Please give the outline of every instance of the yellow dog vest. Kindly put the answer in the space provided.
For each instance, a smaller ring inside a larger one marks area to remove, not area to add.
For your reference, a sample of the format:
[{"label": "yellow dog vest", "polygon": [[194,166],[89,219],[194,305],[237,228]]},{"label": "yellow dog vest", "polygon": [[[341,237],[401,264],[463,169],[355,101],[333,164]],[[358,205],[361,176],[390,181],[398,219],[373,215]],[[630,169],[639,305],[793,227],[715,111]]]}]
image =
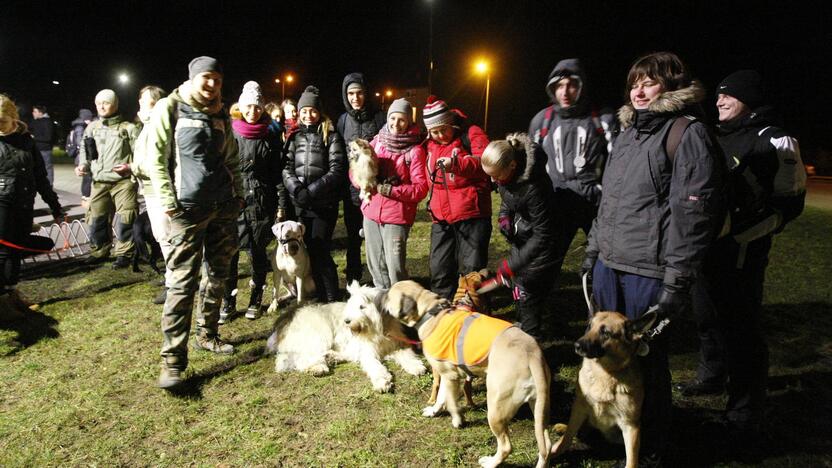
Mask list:
[{"label": "yellow dog vest", "polygon": [[487,358],[492,343],[498,334],[514,325],[503,320],[460,309],[455,309],[441,317],[439,322],[429,336],[421,342],[425,355],[437,360],[450,361],[461,366],[469,366],[478,364]]}]

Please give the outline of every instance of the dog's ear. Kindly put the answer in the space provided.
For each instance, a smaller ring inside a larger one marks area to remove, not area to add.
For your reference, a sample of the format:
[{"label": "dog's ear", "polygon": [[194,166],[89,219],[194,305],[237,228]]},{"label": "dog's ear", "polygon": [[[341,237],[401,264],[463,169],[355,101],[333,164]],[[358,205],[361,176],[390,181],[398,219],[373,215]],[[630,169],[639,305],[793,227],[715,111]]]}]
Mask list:
[{"label": "dog's ear", "polygon": [[281,222],[282,223],[277,223],[273,225],[272,225],[271,229],[276,238],[280,239],[280,235],[281,227],[283,223]]},{"label": "dog's ear", "polygon": [[300,231],[302,238],[305,234],[306,227],[304,224],[300,223],[298,223],[300,227]]},{"label": "dog's ear", "polygon": [[386,304],[388,296],[388,290],[381,290],[375,297],[373,301],[376,308],[380,313],[389,313],[386,308]]},{"label": "dog's ear", "polygon": [[657,319],[657,315],[655,311],[648,311],[639,318],[628,323],[628,334],[632,336],[635,339],[639,339],[644,333],[650,329]]}]

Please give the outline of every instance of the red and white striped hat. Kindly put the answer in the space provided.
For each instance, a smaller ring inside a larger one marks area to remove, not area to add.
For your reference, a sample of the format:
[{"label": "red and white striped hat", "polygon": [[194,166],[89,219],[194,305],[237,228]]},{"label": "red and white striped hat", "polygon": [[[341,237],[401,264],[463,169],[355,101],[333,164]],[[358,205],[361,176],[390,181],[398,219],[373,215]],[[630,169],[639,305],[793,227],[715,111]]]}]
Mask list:
[{"label": "red and white striped hat", "polygon": [[427,99],[427,103],[423,109],[423,118],[425,126],[428,130],[445,125],[454,125],[456,121],[456,117],[454,113],[452,113],[445,101],[438,99],[435,95],[430,95]]}]

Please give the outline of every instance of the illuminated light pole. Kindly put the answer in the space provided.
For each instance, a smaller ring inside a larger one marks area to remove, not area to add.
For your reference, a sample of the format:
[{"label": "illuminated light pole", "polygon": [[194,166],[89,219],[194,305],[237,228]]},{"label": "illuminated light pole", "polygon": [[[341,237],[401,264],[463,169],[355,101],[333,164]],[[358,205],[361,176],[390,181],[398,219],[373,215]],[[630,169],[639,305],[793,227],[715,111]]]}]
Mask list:
[{"label": "illuminated light pole", "polygon": [[276,84],[281,84],[281,94],[282,98],[281,99],[282,101],[286,99],[285,96],[285,87],[287,82],[290,83],[294,80],[294,78],[291,74],[287,74],[282,82],[278,77],[274,80]]},{"label": "illuminated light pole", "polygon": [[479,60],[475,65],[475,71],[481,75],[486,74],[486,89],[485,106],[485,110],[483,130],[487,133],[488,118],[489,108],[490,86],[490,67],[488,63],[484,60]]},{"label": "illuminated light pole", "polygon": [[126,73],[120,73],[118,76],[118,81],[121,85],[125,85],[129,83],[130,79],[129,75]]}]

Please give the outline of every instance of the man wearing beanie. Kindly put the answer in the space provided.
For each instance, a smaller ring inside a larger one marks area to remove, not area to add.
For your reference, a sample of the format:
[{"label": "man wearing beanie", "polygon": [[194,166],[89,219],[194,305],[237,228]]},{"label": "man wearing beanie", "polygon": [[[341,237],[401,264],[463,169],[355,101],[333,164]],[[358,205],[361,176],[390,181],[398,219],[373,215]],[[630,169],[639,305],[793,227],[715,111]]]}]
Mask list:
[{"label": "man wearing beanie", "polygon": [[86,219],[90,229],[91,253],[87,263],[96,264],[107,260],[111,249],[111,219],[113,220],[116,236],[113,252],[116,258],[112,268],[124,268],[131,264],[130,260],[135,248],[132,231],[132,226],[138,212],[137,193],[137,183],[128,175],[123,176],[112,170],[117,166],[131,163],[133,155],[133,150],[140,130],[135,124],[122,118],[118,111],[118,99],[113,90],[103,89],[95,96],[95,103],[99,119],[90,123],[84,131],[79,150],[79,163],[75,171],[80,178],[90,173],[92,180],[91,197]]},{"label": "man wearing beanie", "polygon": [[[161,206],[169,217],[171,247],[166,263],[167,295],[163,310],[162,327],[164,338],[161,353],[163,363],[158,383],[161,388],[172,389],[181,384],[188,361],[187,345],[195,296],[198,287],[200,292],[197,306],[196,335],[192,345],[195,349],[230,355],[235,349],[220,339],[218,331],[219,309],[229,271],[230,260],[238,250],[236,219],[244,203],[239,164],[238,147],[221,100],[222,69],[217,60],[210,57],[197,57],[188,65],[189,78],[168,96],[157,103],[145,128],[147,153],[141,171],[148,176]],[[205,266],[198,286],[199,270],[204,262]]]},{"label": "man wearing beanie", "polygon": [[717,87],[719,122],[716,135],[726,155],[732,199],[730,214],[730,232],[717,240],[710,250],[704,266],[704,281],[694,289],[694,309],[699,323],[702,351],[696,380],[682,387],[683,394],[692,395],[727,392],[726,418],[739,450],[751,454],[761,441],[768,369],[768,350],[762,331],[762,303],[765,272],[774,234],[781,232],[786,224],[802,212],[805,195],[805,174],[797,140],[784,131],[773,108],[765,103],[761,76],[754,70],[741,70],[726,77]]},{"label": "man wearing beanie", "polygon": [[[380,130],[385,124],[386,117],[383,111],[375,109],[371,102],[366,97],[370,95],[362,73],[350,73],[344,77],[342,88],[342,95],[345,111],[339,118],[336,125],[337,130],[343,136],[347,149],[350,142],[358,138],[370,141]],[[346,275],[346,283],[350,284],[354,280],[361,281],[363,270],[361,258],[361,250],[362,238],[360,232],[362,228],[363,218],[360,209],[361,201],[359,197],[359,190],[346,181],[343,200],[344,222],[348,237]]]},{"label": "man wearing beanie", "polygon": [[[601,179],[603,167],[607,157],[606,139],[603,134],[600,120],[592,115],[586,83],[586,75],[579,59],[573,58],[559,61],[548,77],[546,89],[552,104],[536,114],[530,123],[529,136],[542,147],[547,156],[546,169],[554,189],[553,205],[557,212],[557,225],[555,243],[556,266],[553,281],[559,275],[564,258],[575,235],[580,228],[587,235],[596,216],[601,194]],[[551,322],[544,318],[544,323]]]}]

